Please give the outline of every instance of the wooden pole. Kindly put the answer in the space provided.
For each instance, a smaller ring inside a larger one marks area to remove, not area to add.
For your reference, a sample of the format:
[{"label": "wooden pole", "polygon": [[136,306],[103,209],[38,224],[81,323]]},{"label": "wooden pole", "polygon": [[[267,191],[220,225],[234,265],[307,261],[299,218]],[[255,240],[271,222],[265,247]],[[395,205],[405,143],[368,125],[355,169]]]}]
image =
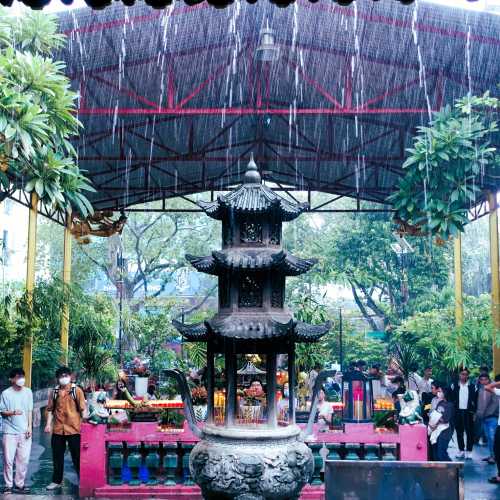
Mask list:
[{"label": "wooden pole", "polygon": [[276,390],[276,377],[277,357],[275,352],[266,355],[266,377],[267,405],[268,415],[267,422],[270,427],[277,427],[277,413]]},{"label": "wooden pole", "polygon": [[207,423],[212,424],[214,420],[214,379],[215,375],[214,358],[215,355],[212,344],[212,340],[207,343],[207,365],[206,376],[207,400]]},{"label": "wooden pole", "polygon": [[295,424],[295,398],[296,388],[295,365],[295,346],[293,342],[291,342],[289,347],[288,354],[288,372],[289,394],[289,425]]},{"label": "wooden pole", "polygon": [[236,415],[237,410],[236,405],[237,389],[236,384],[237,378],[236,371],[237,367],[236,362],[236,355],[233,351],[231,343],[226,349],[225,354],[226,387],[226,416],[225,423],[226,427],[231,427],[235,425]]},{"label": "wooden pole", "polygon": [[61,342],[62,356],[61,360],[64,365],[68,366],[69,348],[69,308],[67,294],[69,292],[68,287],[71,281],[72,249],[71,220],[71,215],[67,214],[66,219],[66,223],[64,231],[63,271],[62,275],[63,279],[64,295],[64,299],[61,316],[60,338]]},{"label": "wooden pole", "polygon": [[462,263],[461,240],[461,234],[459,233],[454,239],[454,279],[455,301],[455,322],[456,326],[461,326],[463,323],[463,306],[462,283]]},{"label": "wooden pole", "polygon": [[492,321],[494,329],[493,334],[493,368],[494,374],[500,373],[500,348],[497,343],[497,336],[500,329],[500,288],[499,265],[499,245],[498,222],[498,207],[496,197],[496,193],[489,193],[488,197],[489,205],[489,222],[490,256],[491,278],[491,311]]},{"label": "wooden pole", "polygon": [[[26,294],[28,302],[28,307],[32,309],[33,294],[35,282],[36,239],[37,221],[38,208],[37,210],[38,200],[38,196],[34,191],[31,193],[29,214],[28,237],[27,260],[26,289]],[[26,386],[31,388],[32,380],[32,338],[30,332],[23,349],[23,368],[25,372]]]}]

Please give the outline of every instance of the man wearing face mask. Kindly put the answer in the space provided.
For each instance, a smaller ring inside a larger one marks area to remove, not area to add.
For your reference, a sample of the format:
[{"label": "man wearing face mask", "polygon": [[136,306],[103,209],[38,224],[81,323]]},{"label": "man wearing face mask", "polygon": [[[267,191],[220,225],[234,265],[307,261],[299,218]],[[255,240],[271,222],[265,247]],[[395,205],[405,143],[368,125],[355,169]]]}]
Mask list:
[{"label": "man wearing face mask", "polygon": [[[25,386],[25,371],[21,368],[12,369],[9,375],[11,387],[3,391],[0,398],[0,412],[3,419],[3,450],[4,464],[3,471],[5,486],[4,493],[10,493],[14,485],[16,492],[24,493],[28,492],[25,482],[32,444],[32,422],[33,400],[32,391]],[[15,460],[16,473],[13,481],[13,468]]]},{"label": "man wearing face mask", "polygon": [[50,491],[60,488],[62,484],[64,468],[64,457],[67,445],[68,445],[75,470],[79,475],[80,451],[80,429],[82,414],[85,409],[85,397],[82,389],[75,384],[71,383],[70,368],[62,367],[56,371],[56,377],[58,384],[49,395],[47,410],[47,421],[45,429],[46,434],[52,432],[52,437],[51,441],[53,461],[53,473],[52,482],[45,488]]}]

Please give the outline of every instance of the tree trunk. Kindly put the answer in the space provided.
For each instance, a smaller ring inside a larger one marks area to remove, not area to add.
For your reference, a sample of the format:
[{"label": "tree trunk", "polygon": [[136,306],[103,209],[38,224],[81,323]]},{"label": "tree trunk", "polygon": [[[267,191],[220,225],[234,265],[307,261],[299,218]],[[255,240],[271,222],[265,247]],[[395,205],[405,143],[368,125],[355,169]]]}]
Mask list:
[{"label": "tree trunk", "polygon": [[375,331],[379,329],[378,328],[375,322],[367,310],[367,309],[361,300],[358,294],[355,286],[351,283],[351,288],[353,296],[354,299],[358,307],[364,318],[369,324],[371,328]]}]

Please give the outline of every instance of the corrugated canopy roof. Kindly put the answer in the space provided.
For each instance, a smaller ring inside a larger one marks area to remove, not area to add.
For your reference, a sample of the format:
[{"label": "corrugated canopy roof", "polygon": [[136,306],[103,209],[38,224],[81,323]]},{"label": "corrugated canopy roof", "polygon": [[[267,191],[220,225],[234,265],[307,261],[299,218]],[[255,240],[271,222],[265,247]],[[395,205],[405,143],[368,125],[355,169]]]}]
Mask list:
[{"label": "corrugated canopy roof", "polygon": [[[401,164],[416,126],[428,120],[429,113],[465,94],[470,88],[475,94],[494,89],[499,81],[500,16],[420,3],[417,9],[405,7],[396,2],[357,1],[352,7],[339,7],[332,3],[297,2],[292,8],[280,9],[264,1],[253,5],[238,2],[221,11],[202,4],[192,8],[181,4],[166,11],[156,11],[144,5],[127,9],[119,4],[100,12],[83,9],[61,14],[61,28],[69,37],[68,47],[58,56],[65,60],[74,88],[80,92],[79,117],[86,126],[78,144],[80,166],[89,172],[99,192],[91,196],[96,208],[119,209],[133,204],[209,190],[221,190],[240,182],[252,151],[264,180],[294,189],[319,191],[383,202],[401,174]],[[260,64],[255,57],[261,28],[267,26],[274,30],[280,58],[272,64]]]}]

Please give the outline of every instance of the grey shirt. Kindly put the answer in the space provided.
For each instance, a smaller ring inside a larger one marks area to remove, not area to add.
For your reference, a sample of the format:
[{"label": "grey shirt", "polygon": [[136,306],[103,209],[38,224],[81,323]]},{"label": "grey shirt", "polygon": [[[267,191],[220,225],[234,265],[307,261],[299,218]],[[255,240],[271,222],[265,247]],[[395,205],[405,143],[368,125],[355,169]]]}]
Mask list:
[{"label": "grey shirt", "polygon": [[484,386],[480,385],[478,389],[477,398],[477,407],[476,414],[479,418],[498,417],[499,407],[498,400],[498,396],[492,393],[485,390]]},{"label": "grey shirt", "polygon": [[3,391],[0,397],[0,412],[18,410],[23,411],[22,415],[9,416],[7,417],[2,416],[4,434],[23,434],[27,432],[29,428],[28,416],[33,410],[33,397],[31,389],[24,387],[18,391],[10,387]]}]

